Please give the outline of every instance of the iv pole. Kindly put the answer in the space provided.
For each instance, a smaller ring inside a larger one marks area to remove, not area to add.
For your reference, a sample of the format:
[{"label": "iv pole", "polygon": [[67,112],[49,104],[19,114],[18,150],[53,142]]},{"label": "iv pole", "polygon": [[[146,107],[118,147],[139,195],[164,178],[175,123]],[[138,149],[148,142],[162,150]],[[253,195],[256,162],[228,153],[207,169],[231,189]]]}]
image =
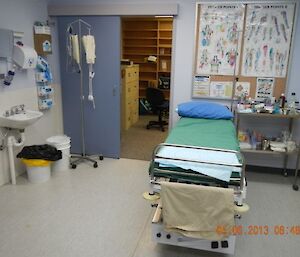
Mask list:
[{"label": "iv pole", "polygon": [[[238,78],[236,74],[237,62],[237,60],[241,60],[241,56],[237,56],[239,55],[239,46],[240,34],[243,34],[243,31],[241,30],[237,30],[237,42],[235,50],[235,60],[233,74],[233,83],[231,99],[231,111],[235,111],[233,110],[234,106],[234,102],[238,99],[235,99],[235,96],[236,82],[238,82]],[[239,61],[239,65],[240,67],[240,63]]]},{"label": "iv pole", "polygon": [[[79,69],[78,73],[80,74],[80,109],[81,131],[81,150],[82,150],[81,154],[77,154],[71,155],[71,158],[74,158],[75,160],[70,162],[70,165],[72,169],[74,169],[78,166],[76,165],[86,161],[91,162],[93,163],[93,167],[96,168],[98,167],[98,162],[93,159],[86,154],[85,138],[84,115],[84,101],[85,99],[83,89],[83,74],[81,65],[82,61],[82,39],[81,41],[82,33],[82,24],[85,25],[88,31],[89,35],[92,27],[89,23],[88,23],[81,19],[78,19],[68,24],[68,28],[71,28],[73,24],[78,24],[79,54]],[[99,155],[99,159],[103,161],[103,155]]]}]

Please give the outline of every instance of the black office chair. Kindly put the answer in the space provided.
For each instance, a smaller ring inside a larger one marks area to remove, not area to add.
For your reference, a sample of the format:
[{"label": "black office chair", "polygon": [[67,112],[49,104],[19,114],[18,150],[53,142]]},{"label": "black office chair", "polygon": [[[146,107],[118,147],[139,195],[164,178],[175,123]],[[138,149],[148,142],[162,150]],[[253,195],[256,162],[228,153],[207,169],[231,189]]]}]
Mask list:
[{"label": "black office chair", "polygon": [[149,103],[150,103],[152,110],[153,114],[158,114],[158,121],[149,121],[148,126],[147,124],[146,128],[149,129],[152,127],[158,127],[162,130],[160,131],[165,131],[164,126],[169,124],[167,122],[162,119],[164,112],[168,112],[169,110],[169,101],[165,100],[164,96],[163,91],[157,88],[148,87],[146,90],[146,98]]}]

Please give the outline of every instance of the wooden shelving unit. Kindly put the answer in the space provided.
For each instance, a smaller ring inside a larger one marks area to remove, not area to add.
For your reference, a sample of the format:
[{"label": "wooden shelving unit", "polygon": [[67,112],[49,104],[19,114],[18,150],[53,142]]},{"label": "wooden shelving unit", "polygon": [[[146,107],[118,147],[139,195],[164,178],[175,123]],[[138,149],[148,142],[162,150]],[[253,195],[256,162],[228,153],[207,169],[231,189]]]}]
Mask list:
[{"label": "wooden shelving unit", "polygon": [[[140,69],[139,80],[139,98],[145,98],[146,88],[150,86],[153,87],[157,87],[161,76],[170,77],[171,67],[172,39],[173,18],[122,18],[122,59],[128,59],[135,64],[139,64]],[[151,55],[157,57],[157,62],[148,62],[144,60]],[[169,90],[164,90],[165,97],[169,99]]]}]

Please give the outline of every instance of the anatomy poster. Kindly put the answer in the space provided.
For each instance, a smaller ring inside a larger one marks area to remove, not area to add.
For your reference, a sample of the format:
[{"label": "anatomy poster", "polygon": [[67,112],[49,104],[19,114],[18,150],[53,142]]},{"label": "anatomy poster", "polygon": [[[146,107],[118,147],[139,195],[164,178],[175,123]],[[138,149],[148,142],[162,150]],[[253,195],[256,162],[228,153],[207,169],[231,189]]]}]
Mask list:
[{"label": "anatomy poster", "polygon": [[242,76],[253,76],[286,77],[291,37],[293,25],[294,13],[295,5],[290,3],[284,4],[273,4],[249,4],[247,7],[247,11],[246,24],[244,36],[244,43],[242,65]]},{"label": "anatomy poster", "polygon": [[256,93],[256,98],[258,99],[262,99],[269,98],[273,96],[273,92],[275,80],[274,78],[257,78]]},{"label": "anatomy poster", "polygon": [[227,81],[223,82],[219,81],[212,81],[210,84],[210,97],[223,98],[232,98],[233,82]]},{"label": "anatomy poster", "polygon": [[198,37],[196,49],[197,49],[196,74],[225,75],[231,75],[238,74],[240,49],[241,47],[243,23],[244,19],[244,10],[245,8],[243,4],[202,4],[200,7],[200,15],[198,27]]}]

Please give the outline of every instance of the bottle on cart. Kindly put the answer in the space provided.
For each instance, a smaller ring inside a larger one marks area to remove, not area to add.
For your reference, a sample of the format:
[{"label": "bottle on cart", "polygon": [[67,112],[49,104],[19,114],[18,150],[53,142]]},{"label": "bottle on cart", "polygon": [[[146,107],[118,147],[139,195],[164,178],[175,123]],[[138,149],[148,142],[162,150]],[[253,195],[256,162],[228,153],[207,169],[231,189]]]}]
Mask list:
[{"label": "bottle on cart", "polygon": [[293,92],[291,95],[291,97],[289,101],[288,108],[289,106],[289,114],[293,115],[297,114],[296,103],[296,93]]},{"label": "bottle on cart", "polygon": [[285,101],[286,99],[284,93],[282,93],[279,99],[279,104],[281,109],[282,107],[282,110],[285,106]]}]

